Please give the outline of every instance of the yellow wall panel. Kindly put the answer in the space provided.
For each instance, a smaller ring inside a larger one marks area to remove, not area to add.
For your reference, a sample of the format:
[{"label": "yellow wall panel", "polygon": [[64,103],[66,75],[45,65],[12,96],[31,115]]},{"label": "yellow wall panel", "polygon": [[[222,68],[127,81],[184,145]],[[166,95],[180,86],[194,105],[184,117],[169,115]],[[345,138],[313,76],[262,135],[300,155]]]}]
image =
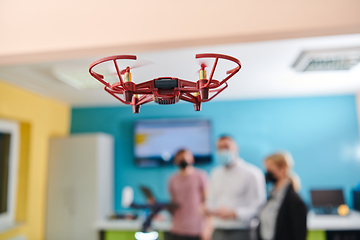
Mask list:
[{"label": "yellow wall panel", "polygon": [[65,136],[69,133],[70,113],[70,106],[64,103],[48,98],[40,96],[6,83],[0,80],[0,118],[16,121],[20,123],[20,132],[21,136],[19,162],[18,194],[17,201],[16,217],[19,222],[19,225],[5,232],[0,233],[0,240],[7,239],[20,234],[27,236],[28,240],[39,240],[44,239],[45,225],[46,195],[47,164],[48,158],[48,146],[50,137],[57,136]]}]

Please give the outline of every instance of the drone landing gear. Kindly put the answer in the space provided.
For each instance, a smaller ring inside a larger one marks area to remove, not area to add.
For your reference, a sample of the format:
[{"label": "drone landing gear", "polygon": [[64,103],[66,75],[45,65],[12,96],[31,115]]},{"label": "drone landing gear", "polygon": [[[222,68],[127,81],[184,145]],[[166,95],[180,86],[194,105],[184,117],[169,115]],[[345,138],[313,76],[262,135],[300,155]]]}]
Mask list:
[{"label": "drone landing gear", "polygon": [[198,103],[194,103],[194,110],[197,111],[201,111],[201,102],[196,102]]},{"label": "drone landing gear", "polygon": [[139,100],[138,97],[138,95],[136,94],[132,96],[132,102],[131,106],[132,104],[133,113],[139,113],[140,111],[140,107],[142,106],[137,104]]}]

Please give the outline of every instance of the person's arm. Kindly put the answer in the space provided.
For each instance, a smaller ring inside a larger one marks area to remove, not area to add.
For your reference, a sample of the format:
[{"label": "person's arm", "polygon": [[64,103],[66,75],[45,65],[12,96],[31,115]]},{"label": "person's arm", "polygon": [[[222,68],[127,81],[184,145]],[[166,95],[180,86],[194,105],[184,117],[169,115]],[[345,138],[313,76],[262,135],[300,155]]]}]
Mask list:
[{"label": "person's arm", "polygon": [[[173,184],[172,177],[169,181],[168,188],[168,190],[170,194],[171,200],[170,199],[171,203],[175,203],[175,196],[173,186]],[[170,208],[169,211],[173,216],[175,209],[175,208]]]},{"label": "person's arm", "polygon": [[201,176],[201,191],[202,197],[201,214],[203,214],[205,219],[204,222],[204,227],[201,236],[201,240],[212,240],[213,226],[212,216],[208,215],[206,212],[206,205],[208,193],[209,186],[208,179],[205,173],[202,175]]},{"label": "person's arm", "polygon": [[209,187],[208,178],[205,172],[204,172],[200,174],[200,189],[202,197],[202,201],[205,205],[206,201],[207,193]]},{"label": "person's arm", "polygon": [[203,231],[202,230],[201,240],[211,240],[212,238],[213,233],[214,229],[213,222],[213,217],[208,215],[207,217],[206,215],[205,221],[205,225]]},{"label": "person's arm", "polygon": [[293,235],[292,234],[292,239],[295,240],[306,240],[307,234],[307,209],[300,197],[296,196],[295,197],[291,199],[290,206],[290,216],[291,222],[290,224]]},{"label": "person's arm", "polygon": [[257,215],[262,205],[265,204],[266,200],[266,194],[265,179],[263,175],[264,174],[256,173],[250,175],[251,176],[247,179],[248,183],[246,197],[247,204],[244,206],[235,209],[235,215],[237,219],[240,219],[244,221],[249,221]]},{"label": "person's arm", "polygon": [[206,174],[207,173],[200,173],[199,178],[200,176],[200,189],[199,189],[201,197],[200,209],[199,210],[202,215],[206,215],[206,211],[207,207],[206,205],[207,201],[206,201],[208,193],[208,180]]},{"label": "person's arm", "polygon": [[215,179],[214,172],[212,172],[210,176],[210,180],[207,189],[205,201],[205,208],[206,214],[210,214],[215,208],[216,204],[215,206],[216,197],[215,190],[215,185],[214,181]]}]

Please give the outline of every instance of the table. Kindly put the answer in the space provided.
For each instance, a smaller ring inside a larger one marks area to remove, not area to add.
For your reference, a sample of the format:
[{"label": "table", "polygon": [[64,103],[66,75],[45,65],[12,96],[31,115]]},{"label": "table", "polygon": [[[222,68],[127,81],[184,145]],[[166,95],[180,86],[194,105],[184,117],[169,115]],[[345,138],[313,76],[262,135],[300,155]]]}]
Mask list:
[{"label": "table", "polygon": [[307,225],[309,232],[308,236],[308,240],[331,240],[336,239],[340,240],[345,239],[353,239],[360,240],[360,212],[355,211],[351,211],[348,216],[328,215],[316,215],[313,211],[309,211],[307,219]]},{"label": "table", "polygon": [[[360,216],[360,212],[355,211],[351,211],[348,216],[326,215],[316,215],[313,211],[309,211],[307,219],[307,226],[309,231],[307,240],[330,240],[337,239],[341,240],[350,235],[353,236],[359,236],[356,240],[360,240]],[[100,239],[105,240],[123,240],[134,239],[134,233],[140,230],[142,225],[142,219],[132,220],[122,220],[100,220],[95,225],[96,229],[100,232]],[[158,221],[154,220],[152,224],[152,228],[160,232],[160,239],[163,239],[163,233],[169,231],[171,226],[171,224],[168,218],[163,221]],[[351,240],[355,238],[347,238]]]}]

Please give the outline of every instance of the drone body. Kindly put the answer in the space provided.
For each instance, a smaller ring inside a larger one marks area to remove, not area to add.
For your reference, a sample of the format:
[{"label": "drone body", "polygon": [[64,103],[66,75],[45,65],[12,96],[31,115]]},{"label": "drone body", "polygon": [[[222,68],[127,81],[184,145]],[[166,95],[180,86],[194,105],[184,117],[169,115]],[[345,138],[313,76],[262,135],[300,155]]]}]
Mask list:
[{"label": "drone body", "polygon": [[[209,78],[207,78],[206,73],[205,64],[202,64],[199,72],[199,78],[196,82],[170,77],[162,77],[136,84],[131,80],[130,66],[120,71],[116,61],[122,59],[137,60],[136,56],[132,55],[119,55],[103,58],[96,61],[90,65],[89,72],[92,76],[103,84],[106,91],[123,103],[128,105],[132,105],[133,109],[133,113],[139,113],[141,105],[153,101],[159,104],[164,105],[174,104],[181,100],[193,103],[195,111],[201,111],[201,102],[208,102],[220,93],[228,86],[227,81],[239,71],[241,67],[240,61],[236,58],[220,54],[207,54],[197,54],[194,58],[213,58],[215,59]],[[104,76],[93,71],[93,67],[100,64],[109,61],[113,61],[119,81],[113,84],[110,84],[104,80]],[[221,81],[212,79],[219,60],[219,59],[222,59],[236,63],[236,67],[226,72],[227,76]],[[210,93],[214,93],[211,97]]]}]

